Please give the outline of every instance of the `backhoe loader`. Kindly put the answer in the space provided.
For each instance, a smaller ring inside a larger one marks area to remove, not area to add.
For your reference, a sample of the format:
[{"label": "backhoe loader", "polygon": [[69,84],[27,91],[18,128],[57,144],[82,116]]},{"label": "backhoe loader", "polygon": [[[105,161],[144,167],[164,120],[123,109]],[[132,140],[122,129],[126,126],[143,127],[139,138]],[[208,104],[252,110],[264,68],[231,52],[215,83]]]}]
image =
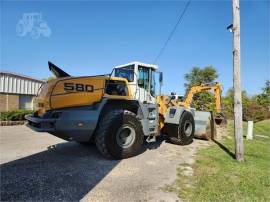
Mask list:
[{"label": "backhoe loader", "polygon": [[[172,143],[180,145],[186,145],[191,143],[197,128],[196,124],[200,125],[209,123],[201,120],[197,121],[195,110],[187,106],[165,99],[166,96],[157,95],[156,91],[158,81],[161,86],[163,82],[163,76],[156,65],[134,62],[114,67],[111,73],[106,75],[74,77],[68,74],[49,61],[49,69],[56,76],[56,80],[51,80],[45,83],[41,88],[34,102],[36,110],[33,114],[25,116],[28,121],[27,126],[36,131],[41,132],[47,132],[60,138],[67,140],[74,140],[81,143],[85,142],[94,141],[100,153],[107,158],[116,159],[121,159],[131,157],[138,154],[145,138],[147,142],[153,142],[162,133],[166,133]],[[208,121],[209,116],[205,117]]]}]

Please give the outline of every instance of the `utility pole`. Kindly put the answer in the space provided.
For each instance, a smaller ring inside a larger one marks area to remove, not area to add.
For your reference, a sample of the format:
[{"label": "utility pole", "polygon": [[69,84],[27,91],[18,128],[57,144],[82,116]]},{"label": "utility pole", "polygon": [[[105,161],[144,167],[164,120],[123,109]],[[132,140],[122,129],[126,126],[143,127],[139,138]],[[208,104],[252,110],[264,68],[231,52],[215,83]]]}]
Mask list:
[{"label": "utility pole", "polygon": [[234,100],[234,124],[235,146],[235,156],[238,161],[241,162],[244,160],[243,133],[242,120],[242,103],[241,86],[240,65],[240,11],[239,0],[232,0],[233,14],[233,78]]}]

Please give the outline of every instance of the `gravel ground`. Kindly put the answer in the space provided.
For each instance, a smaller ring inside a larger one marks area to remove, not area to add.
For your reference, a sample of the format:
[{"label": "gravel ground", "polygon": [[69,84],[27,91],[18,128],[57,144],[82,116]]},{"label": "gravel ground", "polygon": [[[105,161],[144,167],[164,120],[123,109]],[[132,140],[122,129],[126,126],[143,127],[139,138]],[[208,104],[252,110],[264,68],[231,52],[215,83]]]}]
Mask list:
[{"label": "gravel ground", "polygon": [[80,145],[75,142],[67,142],[46,133],[36,133],[24,126],[6,126],[0,128],[1,178],[1,201],[111,201],[182,201],[173,193],[165,193],[161,188],[168,184],[172,184],[176,178],[176,169],[178,164],[183,163],[191,164],[194,160],[194,156],[197,149],[208,144],[206,141],[196,140],[190,145],[186,146],[179,146],[170,144],[160,138],[156,143],[144,144],[141,154],[135,157],[119,161],[113,161],[104,159],[98,152],[94,146],[84,146]]}]

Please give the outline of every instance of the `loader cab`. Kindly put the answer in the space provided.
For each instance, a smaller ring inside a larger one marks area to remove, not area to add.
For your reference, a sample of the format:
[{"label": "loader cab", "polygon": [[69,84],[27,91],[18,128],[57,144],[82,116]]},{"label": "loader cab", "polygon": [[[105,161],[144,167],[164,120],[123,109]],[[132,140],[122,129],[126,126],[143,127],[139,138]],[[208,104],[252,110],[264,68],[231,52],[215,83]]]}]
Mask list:
[{"label": "loader cab", "polygon": [[117,77],[125,78],[127,79],[131,89],[133,98],[143,103],[156,103],[156,101],[155,97],[157,94],[158,80],[162,82],[159,78],[160,72],[156,71],[158,70],[158,66],[151,64],[147,64],[139,62],[133,62],[115,67],[114,72],[114,76]]}]

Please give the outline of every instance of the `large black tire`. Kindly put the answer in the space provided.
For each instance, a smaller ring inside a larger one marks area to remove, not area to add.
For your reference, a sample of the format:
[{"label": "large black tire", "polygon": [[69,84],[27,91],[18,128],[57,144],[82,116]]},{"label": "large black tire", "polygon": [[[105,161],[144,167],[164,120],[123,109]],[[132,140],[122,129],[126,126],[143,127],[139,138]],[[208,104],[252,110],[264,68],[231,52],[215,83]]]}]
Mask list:
[{"label": "large black tire", "polygon": [[[122,159],[131,157],[137,155],[141,148],[143,141],[143,134],[142,127],[140,122],[137,118],[135,114],[129,111],[121,109],[109,109],[101,118],[96,132],[95,139],[96,145],[100,153],[105,157],[111,159]],[[127,129],[128,130],[132,130],[133,138],[128,145],[123,148],[123,146],[119,146],[119,131],[123,131]]]},{"label": "large black tire", "polygon": [[194,135],[195,129],[195,123],[193,115],[190,112],[186,111],[185,110],[181,116],[179,123],[179,125],[174,124],[168,125],[169,128],[168,133],[169,141],[174,144],[181,145],[187,145],[193,142]]}]

